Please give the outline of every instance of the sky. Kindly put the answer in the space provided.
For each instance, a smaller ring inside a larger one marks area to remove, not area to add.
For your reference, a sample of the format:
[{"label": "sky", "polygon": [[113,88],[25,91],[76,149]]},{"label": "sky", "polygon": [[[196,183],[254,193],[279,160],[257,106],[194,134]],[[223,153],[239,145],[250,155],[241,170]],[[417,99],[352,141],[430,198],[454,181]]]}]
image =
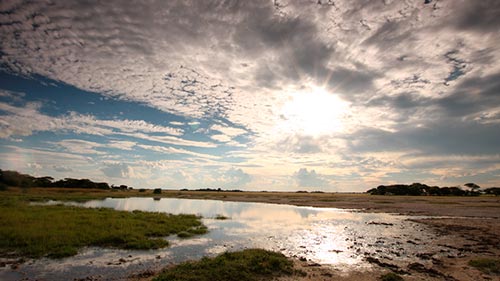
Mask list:
[{"label": "sky", "polygon": [[214,188],[252,190],[364,191],[382,184],[422,182],[431,185],[454,186],[473,181],[483,187],[500,186],[500,5],[500,1],[435,0],[431,1],[360,0],[344,1],[259,1],[13,1],[0,1],[0,169],[56,178],[82,178],[142,188]]}]

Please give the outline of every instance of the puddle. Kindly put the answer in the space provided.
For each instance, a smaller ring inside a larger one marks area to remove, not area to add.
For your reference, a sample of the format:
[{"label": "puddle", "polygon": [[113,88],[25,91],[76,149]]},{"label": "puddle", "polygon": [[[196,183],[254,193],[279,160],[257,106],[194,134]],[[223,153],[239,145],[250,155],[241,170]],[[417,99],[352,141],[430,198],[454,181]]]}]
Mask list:
[{"label": "puddle", "polygon": [[[114,280],[122,280],[131,274],[153,269],[159,269],[170,264],[177,263],[187,260],[216,255],[223,252],[255,247],[278,251],[288,256],[304,258],[313,262],[348,269],[371,266],[363,258],[368,256],[390,260],[397,264],[407,262],[415,258],[417,254],[426,251],[426,241],[434,236],[421,225],[407,220],[407,216],[378,213],[365,213],[342,209],[305,207],[259,203],[164,198],[157,200],[150,198],[103,199],[81,203],[64,203],[71,205],[89,207],[104,207],[130,211],[137,210],[178,214],[184,213],[202,215],[204,224],[210,229],[208,234],[186,239],[167,237],[172,245],[166,249],[143,251],[133,251],[112,249],[86,248],[76,256],[58,260],[41,259],[26,262],[15,269],[5,266],[0,269],[0,280],[70,280],[92,276],[97,279]],[[230,218],[226,220],[214,219],[218,214]],[[47,204],[55,204],[60,203],[52,201]]]}]

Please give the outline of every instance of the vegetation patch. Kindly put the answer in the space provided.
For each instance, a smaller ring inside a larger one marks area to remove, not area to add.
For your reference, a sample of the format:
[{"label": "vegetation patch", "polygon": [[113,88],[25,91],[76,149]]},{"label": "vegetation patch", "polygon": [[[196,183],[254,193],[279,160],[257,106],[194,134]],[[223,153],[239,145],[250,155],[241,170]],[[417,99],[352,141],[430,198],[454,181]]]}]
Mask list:
[{"label": "vegetation patch", "polygon": [[169,235],[185,232],[191,235],[207,233],[207,229],[196,215],[175,215],[137,211],[129,212],[102,208],[95,209],[58,205],[31,205],[22,200],[18,200],[14,197],[2,197],[0,201],[0,220],[2,224],[0,231],[0,255],[9,253],[36,258],[44,256],[57,258],[75,255],[80,248],[87,246],[112,247],[127,249],[154,249],[167,246],[169,242],[163,238]]},{"label": "vegetation patch", "polygon": [[379,280],[384,281],[404,281],[404,279],[399,275],[395,273],[391,272],[380,276]]},{"label": "vegetation patch", "polygon": [[469,265],[478,269],[485,273],[489,274],[491,273],[496,274],[500,274],[500,259],[488,258],[476,258],[478,259],[473,259],[469,261]]},{"label": "vegetation patch", "polygon": [[229,217],[219,214],[217,215],[216,215],[215,219],[220,220],[225,220],[229,219]]},{"label": "vegetation patch", "polygon": [[213,258],[204,258],[199,261],[190,262],[186,262],[170,268],[165,269],[161,274],[154,279],[155,281],[174,280],[189,280],[204,281],[221,280],[234,281],[269,280],[275,277],[286,275],[291,275],[295,273],[292,261],[288,259],[280,253],[273,252],[260,249],[248,249],[243,251],[231,253],[225,253]]}]

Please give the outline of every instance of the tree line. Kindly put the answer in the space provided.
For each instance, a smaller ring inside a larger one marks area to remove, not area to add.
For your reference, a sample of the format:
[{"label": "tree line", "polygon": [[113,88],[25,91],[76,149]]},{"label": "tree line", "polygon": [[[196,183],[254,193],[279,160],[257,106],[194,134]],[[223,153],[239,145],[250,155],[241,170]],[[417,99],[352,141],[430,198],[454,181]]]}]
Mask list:
[{"label": "tree line", "polygon": [[94,182],[88,179],[81,179],[67,178],[59,180],[56,180],[50,176],[36,177],[27,174],[23,174],[16,171],[6,171],[0,169],[0,189],[5,189],[9,186],[14,187],[20,187],[24,188],[33,187],[52,187],[73,188],[96,189],[117,189],[122,190],[133,189],[125,185],[118,185],[120,186],[110,185],[105,182]]},{"label": "tree line", "polygon": [[459,187],[447,187],[429,186],[425,184],[418,183],[414,183],[409,185],[404,184],[386,185],[381,185],[376,188],[372,188],[366,192],[373,195],[401,195],[420,196],[424,195],[439,196],[478,196],[481,194],[491,194],[496,196],[500,195],[500,187],[494,187],[483,189],[478,185],[474,183],[467,183],[463,185],[466,189]]}]

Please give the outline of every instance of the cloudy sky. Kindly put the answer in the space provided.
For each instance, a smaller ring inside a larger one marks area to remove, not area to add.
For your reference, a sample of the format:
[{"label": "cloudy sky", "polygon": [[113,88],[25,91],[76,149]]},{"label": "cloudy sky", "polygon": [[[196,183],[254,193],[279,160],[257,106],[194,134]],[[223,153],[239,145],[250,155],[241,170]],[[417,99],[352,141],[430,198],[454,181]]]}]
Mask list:
[{"label": "cloudy sky", "polygon": [[0,1],[0,168],[42,176],[86,178],[137,187],[188,188],[217,187],[250,190],[297,190],[364,191],[379,184],[420,182],[439,185],[460,185],[471,181],[485,187],[500,185],[500,1],[421,0],[291,1],[30,1]]}]

